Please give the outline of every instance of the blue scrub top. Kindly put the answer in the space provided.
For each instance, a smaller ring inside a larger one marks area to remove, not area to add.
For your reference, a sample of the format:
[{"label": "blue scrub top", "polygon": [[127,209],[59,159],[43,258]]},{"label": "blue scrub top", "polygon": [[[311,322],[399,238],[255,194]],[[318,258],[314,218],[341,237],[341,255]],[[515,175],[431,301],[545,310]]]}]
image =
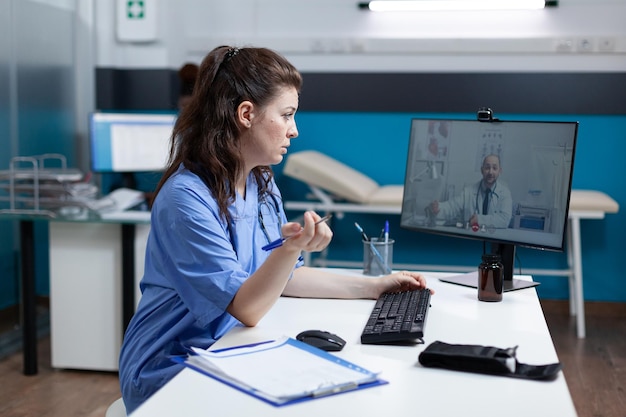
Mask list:
[{"label": "blue scrub top", "polygon": [[228,208],[233,220],[229,226],[220,216],[217,204],[211,193],[199,177],[182,167],[166,182],[154,201],[151,217],[151,230],[147,241],[144,274],[140,284],[142,298],[126,332],[120,356],[119,370],[120,384],[128,414],[179,372],[183,366],[171,361],[170,356],[187,354],[191,346],[207,348],[228,331],[240,323],[225,310],[242,284],[267,258],[269,253],[260,248],[280,236],[280,226],[286,222],[281,196],[274,182],[269,185],[272,196],[259,203],[257,182],[251,174],[247,180],[245,200],[238,195],[234,204]]}]

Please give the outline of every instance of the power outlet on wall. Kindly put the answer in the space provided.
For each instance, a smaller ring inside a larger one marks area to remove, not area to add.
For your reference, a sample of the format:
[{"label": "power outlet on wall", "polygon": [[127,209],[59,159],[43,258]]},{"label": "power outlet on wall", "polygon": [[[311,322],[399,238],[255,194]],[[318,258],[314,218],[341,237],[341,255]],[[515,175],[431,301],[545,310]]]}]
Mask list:
[{"label": "power outlet on wall", "polygon": [[593,38],[587,37],[582,37],[577,40],[576,49],[579,52],[586,53],[593,52],[594,50],[594,45],[595,43]]},{"label": "power outlet on wall", "polygon": [[601,52],[611,52],[615,51],[616,43],[615,38],[611,37],[602,37],[598,39],[598,50]]}]

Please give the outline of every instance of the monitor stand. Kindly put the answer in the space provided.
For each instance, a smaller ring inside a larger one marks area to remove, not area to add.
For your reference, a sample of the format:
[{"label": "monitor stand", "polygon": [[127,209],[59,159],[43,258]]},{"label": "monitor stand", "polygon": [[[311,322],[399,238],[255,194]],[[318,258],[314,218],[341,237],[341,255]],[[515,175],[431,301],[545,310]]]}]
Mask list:
[{"label": "monitor stand", "polygon": [[[515,251],[515,246],[510,244],[491,243],[491,253],[500,254],[504,269],[504,286],[503,291],[506,292],[538,286],[540,283],[533,281],[529,281],[513,278]],[[440,278],[440,281],[474,288],[478,288],[478,270],[474,271],[476,272],[442,278]]]},{"label": "monitor stand", "polygon": [[511,244],[493,243],[491,245],[491,253],[498,254],[500,255],[502,263],[504,267],[504,292],[538,286],[539,282],[522,280],[514,278],[515,250],[515,245]]}]

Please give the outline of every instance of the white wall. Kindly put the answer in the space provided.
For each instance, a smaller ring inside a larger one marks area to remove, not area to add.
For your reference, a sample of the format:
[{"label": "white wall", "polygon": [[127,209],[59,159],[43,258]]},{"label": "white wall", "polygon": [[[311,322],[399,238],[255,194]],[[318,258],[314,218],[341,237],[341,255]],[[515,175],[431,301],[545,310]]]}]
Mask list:
[{"label": "white wall", "polygon": [[177,68],[186,61],[200,61],[209,49],[222,44],[266,46],[284,53],[301,71],[614,71],[624,71],[626,63],[626,0],[560,0],[558,7],[538,11],[488,12],[374,13],[357,9],[357,0],[319,0],[307,2],[288,0],[148,0],[148,7],[157,12],[157,33],[154,42],[120,42],[116,37],[115,7],[121,0],[89,0],[94,2],[97,58],[97,65],[103,67],[138,68]]}]

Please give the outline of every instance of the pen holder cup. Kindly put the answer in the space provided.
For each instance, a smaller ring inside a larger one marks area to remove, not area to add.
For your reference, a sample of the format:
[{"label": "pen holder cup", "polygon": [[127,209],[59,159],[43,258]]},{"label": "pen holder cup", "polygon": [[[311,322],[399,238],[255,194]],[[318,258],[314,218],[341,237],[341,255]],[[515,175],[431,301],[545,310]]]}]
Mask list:
[{"label": "pen holder cup", "polygon": [[363,275],[376,276],[390,274],[392,269],[393,251],[394,239],[389,239],[386,243],[383,239],[373,238],[368,241],[363,240],[363,259],[364,263],[363,270]]}]

